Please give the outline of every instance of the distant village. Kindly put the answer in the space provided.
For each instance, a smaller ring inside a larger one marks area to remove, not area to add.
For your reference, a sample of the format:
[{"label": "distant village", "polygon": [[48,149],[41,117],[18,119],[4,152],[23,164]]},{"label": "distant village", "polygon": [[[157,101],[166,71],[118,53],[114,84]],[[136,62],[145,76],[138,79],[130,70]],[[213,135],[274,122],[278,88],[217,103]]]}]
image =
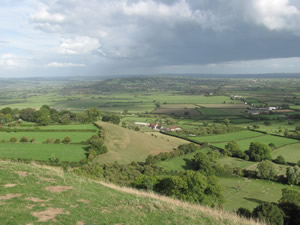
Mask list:
[{"label": "distant village", "polygon": [[181,128],[176,126],[164,127],[157,123],[149,123],[139,122],[135,122],[135,125],[139,126],[143,126],[148,127],[154,130],[159,131],[163,131],[165,132],[172,131],[170,132],[179,131],[183,130]]}]

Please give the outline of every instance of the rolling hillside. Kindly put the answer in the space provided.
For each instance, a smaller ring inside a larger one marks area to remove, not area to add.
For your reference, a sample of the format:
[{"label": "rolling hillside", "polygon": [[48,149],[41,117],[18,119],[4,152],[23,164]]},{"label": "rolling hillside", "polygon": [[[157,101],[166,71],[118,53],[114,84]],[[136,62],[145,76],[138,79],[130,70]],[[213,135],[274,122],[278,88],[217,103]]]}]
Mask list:
[{"label": "rolling hillside", "polygon": [[207,225],[228,224],[232,225],[237,224],[259,224],[259,223],[240,218],[234,214],[197,205],[193,205],[169,198],[156,195],[127,188],[122,188],[114,185],[86,179],[67,172],[65,173],[59,168],[41,166],[34,164],[29,165],[25,164],[0,161],[0,212],[1,224],[75,224],[79,225],[90,224],[203,224]]},{"label": "rolling hillside", "polygon": [[102,162],[104,163],[117,161],[120,163],[129,163],[133,161],[144,161],[148,155],[153,154],[153,155],[157,154],[161,152],[167,152],[171,151],[175,148],[182,144],[188,143],[189,142],[180,139],[163,135],[157,132],[154,133],[150,132],[146,132],[144,133],[131,130],[109,123],[102,122],[98,122],[99,125],[104,128],[105,135],[104,140],[105,145],[108,147],[108,153],[99,156],[96,160],[98,162]]}]

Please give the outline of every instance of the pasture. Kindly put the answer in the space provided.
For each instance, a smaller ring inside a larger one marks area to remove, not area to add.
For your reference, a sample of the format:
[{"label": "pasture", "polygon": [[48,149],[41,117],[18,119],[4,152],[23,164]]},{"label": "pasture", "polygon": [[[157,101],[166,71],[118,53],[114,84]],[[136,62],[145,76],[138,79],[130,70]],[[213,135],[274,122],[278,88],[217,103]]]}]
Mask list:
[{"label": "pasture", "polygon": [[123,164],[127,163],[131,163],[133,161],[144,161],[148,155],[152,154],[153,155],[159,154],[161,152],[169,152],[176,148],[180,145],[188,142],[181,139],[164,135],[157,132],[146,132],[144,133],[131,130],[109,123],[101,122],[97,123],[105,130],[104,142],[107,147],[110,150],[106,153],[97,157],[95,160],[96,162],[105,163],[112,162],[116,161]]},{"label": "pasture", "polygon": [[72,144],[42,144],[32,143],[34,144],[28,143],[24,144],[18,143],[4,143],[6,144],[0,143],[0,157],[3,158],[20,159],[43,160],[47,160],[52,156],[56,157],[61,161],[72,161],[77,162],[85,158],[85,154],[84,145]]},{"label": "pasture", "polygon": [[227,210],[234,211],[241,207],[247,208],[251,210],[261,203],[264,202],[277,202],[281,197],[281,189],[289,187],[300,191],[300,186],[295,186],[291,187],[291,186],[273,182],[271,181],[256,179],[250,179],[238,177],[217,177],[223,188],[225,200],[224,207]]},{"label": "pasture", "polygon": [[256,137],[263,136],[263,134],[257,132],[245,130],[237,132],[223,134],[204,136],[189,137],[191,138],[189,139],[199,142],[218,143],[223,142],[238,141],[236,140],[250,139]]},{"label": "pasture", "polygon": [[[198,150],[197,152],[195,152],[184,155],[177,157],[164,161],[158,162],[157,165],[160,166],[166,170],[169,171],[173,170],[174,171],[183,171],[187,170],[192,169],[191,163],[191,159],[193,159],[195,154],[197,154]],[[205,148],[200,150],[202,152],[206,152],[212,150],[209,148]]]},{"label": "pasture", "polygon": [[[240,146],[241,150],[246,150],[248,149],[251,142],[259,142],[267,145],[271,143],[274,143],[277,148],[282,146],[290,144],[299,142],[298,140],[281,137],[269,135],[260,135],[260,136],[249,138],[241,140],[236,140],[237,144]],[[213,145],[217,147],[224,148],[225,146],[228,142],[224,142],[222,143],[213,143]],[[239,135],[236,137],[239,138]]]},{"label": "pasture", "polygon": [[295,143],[297,144],[293,144],[282,147],[277,149],[273,151],[272,152],[272,157],[274,160],[277,156],[281,155],[285,158],[286,162],[294,163],[298,163],[299,160],[300,162],[300,143]]},{"label": "pasture", "polygon": [[41,143],[45,142],[49,138],[54,140],[55,142],[55,139],[59,139],[62,141],[65,137],[69,136],[72,140],[71,143],[80,143],[80,142],[88,140],[91,136],[97,134],[96,132],[74,132],[66,131],[60,132],[54,131],[56,132],[51,132],[45,131],[47,132],[40,131],[42,132],[36,131],[32,132],[28,131],[24,132],[25,131],[20,131],[16,132],[0,132],[0,140],[5,140],[7,143],[12,137],[16,137],[19,141],[23,136],[27,138],[28,140],[35,139],[34,143]]}]

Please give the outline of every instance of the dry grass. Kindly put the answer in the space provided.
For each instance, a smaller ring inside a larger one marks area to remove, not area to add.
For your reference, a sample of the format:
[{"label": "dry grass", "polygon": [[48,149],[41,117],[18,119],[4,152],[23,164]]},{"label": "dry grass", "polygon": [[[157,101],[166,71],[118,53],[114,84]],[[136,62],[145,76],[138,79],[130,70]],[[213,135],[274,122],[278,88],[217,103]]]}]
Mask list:
[{"label": "dry grass", "polygon": [[225,224],[230,221],[230,224],[233,224],[238,225],[236,224],[245,225],[264,225],[264,224],[258,221],[254,220],[249,220],[245,218],[241,217],[234,213],[222,210],[223,209],[215,209],[205,206],[194,204],[193,204],[175,199],[157,194],[152,192],[145,192],[135,189],[127,187],[121,187],[110,183],[94,181],[94,182],[99,183],[105,186],[113,189],[118,191],[134,195],[142,197],[145,197],[161,201],[167,203],[171,207],[178,208],[178,207],[195,211],[202,213],[203,215],[211,217],[217,220],[221,223],[226,222]]}]

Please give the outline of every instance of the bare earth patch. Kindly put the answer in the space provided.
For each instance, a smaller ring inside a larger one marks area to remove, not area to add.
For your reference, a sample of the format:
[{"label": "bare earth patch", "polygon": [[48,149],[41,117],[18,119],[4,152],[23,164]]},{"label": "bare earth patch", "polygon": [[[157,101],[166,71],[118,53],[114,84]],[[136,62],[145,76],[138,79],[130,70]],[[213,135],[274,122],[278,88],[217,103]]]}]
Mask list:
[{"label": "bare earth patch", "polygon": [[25,199],[36,203],[45,202],[50,201],[48,200],[44,200],[37,198],[33,197],[29,197]]},{"label": "bare earth patch", "polygon": [[82,221],[78,221],[77,224],[78,225],[84,225],[86,224]]},{"label": "bare earth patch", "polygon": [[14,187],[18,184],[7,184],[3,185],[5,188],[9,188]]},{"label": "bare earth patch", "polygon": [[42,181],[50,182],[54,182],[56,181],[52,178],[40,177],[39,176],[39,180]]},{"label": "bare earth patch", "polygon": [[51,192],[53,192],[60,193],[67,190],[73,189],[73,187],[71,186],[49,186],[44,189]]},{"label": "bare earth patch", "polygon": [[18,197],[22,196],[22,194],[7,194],[4,196],[0,196],[0,200],[6,200]]},{"label": "bare earth patch", "polygon": [[79,199],[78,201],[77,199],[77,202],[81,202],[87,204],[91,202],[88,200],[83,199]]},{"label": "bare earth patch", "polygon": [[18,174],[20,176],[24,177],[28,176],[28,173],[25,171],[14,171],[14,173]]},{"label": "bare earth patch", "polygon": [[37,218],[38,218],[38,222],[45,222],[50,220],[55,221],[55,217],[58,215],[62,214],[66,214],[64,213],[64,209],[60,208],[48,208],[47,210],[39,212],[33,212],[32,215]]}]

